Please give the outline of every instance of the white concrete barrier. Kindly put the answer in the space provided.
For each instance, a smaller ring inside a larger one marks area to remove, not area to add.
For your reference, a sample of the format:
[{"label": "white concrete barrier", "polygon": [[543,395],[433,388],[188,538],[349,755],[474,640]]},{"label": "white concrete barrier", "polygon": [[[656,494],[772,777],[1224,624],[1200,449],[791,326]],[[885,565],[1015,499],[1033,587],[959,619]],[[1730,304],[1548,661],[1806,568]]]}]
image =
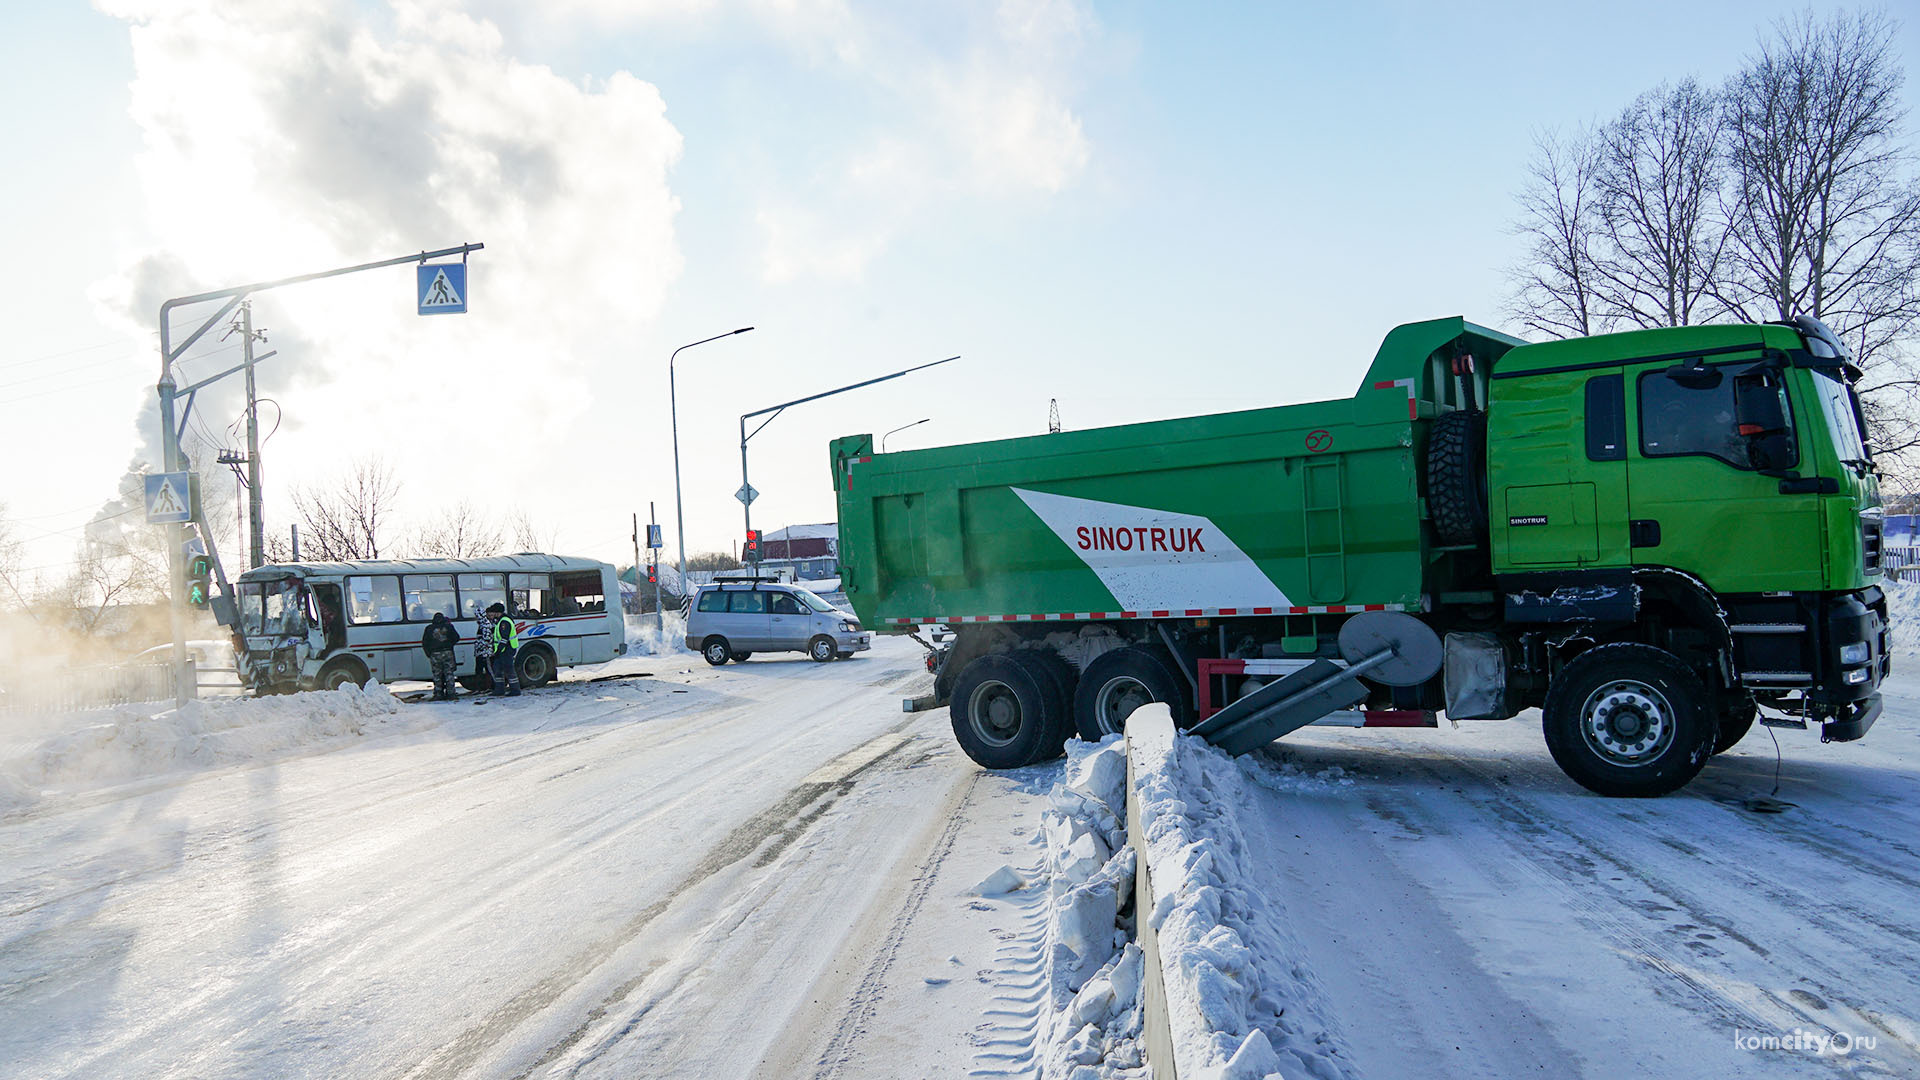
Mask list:
[{"label": "white concrete barrier", "polygon": [[1154,907],[1153,875],[1137,783],[1140,774],[1163,773],[1170,767],[1178,748],[1170,711],[1165,704],[1152,704],[1136,710],[1125,724],[1128,767],[1128,781],[1126,805],[1128,843],[1135,851],[1134,903],[1136,938],[1144,956],[1142,1038],[1145,1058],[1156,1080],[1177,1080],[1179,1069],[1169,1018],[1165,980],[1157,935],[1151,917]]}]

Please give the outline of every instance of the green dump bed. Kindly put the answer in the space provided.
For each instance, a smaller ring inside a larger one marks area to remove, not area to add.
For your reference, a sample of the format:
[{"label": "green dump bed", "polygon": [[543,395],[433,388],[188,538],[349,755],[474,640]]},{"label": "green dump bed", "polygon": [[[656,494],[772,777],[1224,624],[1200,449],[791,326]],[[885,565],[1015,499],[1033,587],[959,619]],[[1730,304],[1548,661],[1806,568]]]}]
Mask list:
[{"label": "green dump bed", "polygon": [[[879,630],[931,623],[1273,615],[1376,609],[1420,610],[1427,592],[1421,473],[1427,422],[1469,393],[1484,393],[1484,370],[1517,341],[1454,318],[1401,326],[1389,335],[1353,398],[878,455],[869,436],[846,437],[832,443],[844,588],[862,622]],[[1288,364],[1323,364],[1330,359],[1302,353]],[[1284,394],[1284,372],[1275,372],[1274,395]],[[1478,374],[1458,375],[1468,354]]]}]

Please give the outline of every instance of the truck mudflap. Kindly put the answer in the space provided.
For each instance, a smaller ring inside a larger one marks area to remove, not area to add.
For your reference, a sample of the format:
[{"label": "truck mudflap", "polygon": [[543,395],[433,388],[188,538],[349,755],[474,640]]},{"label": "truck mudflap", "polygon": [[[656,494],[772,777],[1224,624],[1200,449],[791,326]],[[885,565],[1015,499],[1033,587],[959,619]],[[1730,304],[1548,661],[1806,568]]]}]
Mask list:
[{"label": "truck mudflap", "polygon": [[1845,719],[1829,721],[1823,724],[1821,737],[1822,743],[1855,741],[1863,737],[1876,721],[1883,709],[1883,696],[1877,692],[1854,706],[1851,716]]}]

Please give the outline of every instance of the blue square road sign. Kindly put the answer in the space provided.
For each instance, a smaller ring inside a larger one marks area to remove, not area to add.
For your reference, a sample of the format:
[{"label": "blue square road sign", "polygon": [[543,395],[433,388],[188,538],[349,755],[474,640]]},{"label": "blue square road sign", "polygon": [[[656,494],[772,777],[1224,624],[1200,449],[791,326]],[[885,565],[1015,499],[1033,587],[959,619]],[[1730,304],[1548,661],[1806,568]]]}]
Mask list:
[{"label": "blue square road sign", "polygon": [[424,264],[416,267],[418,311],[419,315],[467,313],[467,267],[465,263],[444,263],[440,264]]}]

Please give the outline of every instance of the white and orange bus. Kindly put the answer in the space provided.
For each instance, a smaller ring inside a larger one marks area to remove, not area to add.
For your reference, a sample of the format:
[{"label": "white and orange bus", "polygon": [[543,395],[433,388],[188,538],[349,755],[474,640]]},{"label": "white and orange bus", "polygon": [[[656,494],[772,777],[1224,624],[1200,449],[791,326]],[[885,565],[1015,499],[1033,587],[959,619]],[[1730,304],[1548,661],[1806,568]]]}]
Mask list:
[{"label": "white and orange bus", "polygon": [[236,581],[243,669],[255,693],[263,694],[432,677],[420,640],[434,613],[446,613],[462,636],[455,652],[463,686],[475,687],[474,640],[477,616],[493,603],[503,603],[519,629],[518,673],[523,686],[544,686],[561,666],[604,663],[627,651],[615,567],[600,561],[533,553],[497,557],[268,564],[248,571]]}]

